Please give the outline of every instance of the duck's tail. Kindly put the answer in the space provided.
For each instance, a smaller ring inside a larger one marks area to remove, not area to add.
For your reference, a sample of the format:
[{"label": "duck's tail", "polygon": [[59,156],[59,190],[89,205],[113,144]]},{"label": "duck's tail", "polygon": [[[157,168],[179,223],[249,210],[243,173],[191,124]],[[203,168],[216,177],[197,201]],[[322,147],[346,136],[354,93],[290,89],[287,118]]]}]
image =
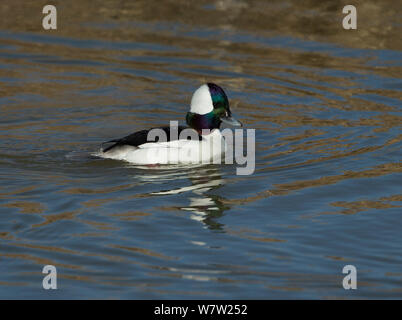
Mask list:
[{"label": "duck's tail", "polygon": [[[120,140],[112,140],[108,141],[101,143],[101,151],[104,153],[110,150],[119,145]],[[112,144],[110,145],[105,148],[105,147],[103,146],[107,144]]]}]

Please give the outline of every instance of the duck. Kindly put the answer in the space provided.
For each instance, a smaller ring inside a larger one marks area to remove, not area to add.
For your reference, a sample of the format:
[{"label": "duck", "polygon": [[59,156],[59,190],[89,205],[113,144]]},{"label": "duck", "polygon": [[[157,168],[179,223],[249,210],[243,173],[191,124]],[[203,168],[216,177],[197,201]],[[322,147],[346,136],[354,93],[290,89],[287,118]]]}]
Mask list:
[{"label": "duck", "polygon": [[213,83],[207,83],[200,86],[193,94],[190,105],[190,109],[186,115],[186,126],[180,126],[177,121],[171,121],[170,126],[152,128],[138,131],[119,139],[114,139],[102,143],[98,156],[102,158],[126,161],[136,165],[155,166],[159,165],[182,164],[219,163],[223,155],[228,149],[227,143],[220,129],[222,123],[234,127],[242,127],[242,123],[234,118],[230,109],[228,97],[221,87]]}]

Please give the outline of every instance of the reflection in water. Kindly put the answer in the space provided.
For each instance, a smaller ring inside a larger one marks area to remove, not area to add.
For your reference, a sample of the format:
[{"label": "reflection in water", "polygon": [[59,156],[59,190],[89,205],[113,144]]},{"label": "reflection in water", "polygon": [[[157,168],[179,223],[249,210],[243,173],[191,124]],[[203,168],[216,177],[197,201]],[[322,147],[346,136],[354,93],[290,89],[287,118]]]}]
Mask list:
[{"label": "reflection in water", "polygon": [[194,220],[201,221],[209,228],[215,230],[221,230],[223,225],[216,220],[222,216],[224,211],[231,208],[223,205],[222,198],[216,195],[208,195],[208,191],[220,189],[218,188],[224,184],[224,179],[222,179],[219,171],[219,167],[212,170],[205,170],[205,176],[201,176],[194,178],[189,178],[191,181],[193,186],[197,186],[197,188],[193,190],[194,196],[189,196],[190,203],[188,207],[183,207],[180,209],[192,212],[190,217]]},{"label": "reflection in water", "polygon": [[221,223],[217,222],[217,219],[223,215],[224,210],[228,210],[230,207],[224,207],[220,197],[216,196],[204,196],[197,193],[201,197],[190,197],[190,203],[189,207],[182,207],[181,210],[187,210],[193,213],[190,217],[195,220],[203,222],[208,228],[215,230],[221,230],[223,226]]},{"label": "reflection in water", "polygon": [[196,169],[182,166],[178,172],[174,165],[169,169],[174,171],[161,171],[157,168],[158,173],[137,175],[135,176],[142,181],[152,182],[153,181],[170,183],[176,179],[188,178],[191,182],[191,186],[174,187],[150,193],[150,195],[173,195],[183,193],[192,193],[188,197],[190,202],[188,206],[180,207],[170,207],[170,209],[177,209],[191,212],[190,218],[196,221],[202,222],[207,228],[215,230],[221,230],[223,226],[216,220],[222,216],[224,211],[231,208],[223,204],[224,199],[216,195],[207,194],[212,190],[218,190],[225,182],[224,178],[223,180],[220,166],[209,165],[207,166],[196,166]]}]

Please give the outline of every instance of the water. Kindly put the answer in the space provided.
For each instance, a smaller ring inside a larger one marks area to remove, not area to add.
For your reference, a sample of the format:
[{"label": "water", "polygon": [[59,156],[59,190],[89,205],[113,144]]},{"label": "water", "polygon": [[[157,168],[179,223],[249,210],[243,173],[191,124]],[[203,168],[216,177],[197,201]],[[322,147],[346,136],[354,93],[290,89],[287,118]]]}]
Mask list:
[{"label": "water", "polygon": [[[41,30],[41,8],[33,1],[1,4],[0,48],[0,298],[97,298],[170,299],[255,298],[402,298],[401,181],[401,58],[400,25],[394,3],[366,1],[358,9],[358,31],[346,31],[341,28],[343,2],[312,1],[307,5],[296,1],[248,2],[233,1],[202,2],[197,6],[184,1],[161,5],[140,1],[125,3],[96,1],[67,4],[56,1],[59,18],[57,31]],[[233,111],[246,127],[256,129],[256,170],[252,176],[237,176],[235,165],[211,165],[194,168],[139,169],[123,162],[91,158],[89,154],[98,149],[100,143],[144,128],[168,124],[170,119],[184,121],[192,92],[205,81],[216,82],[227,91]],[[42,267],[48,264],[57,266],[58,290],[42,290]],[[358,290],[344,290],[342,268],[349,263],[357,268]]]}]

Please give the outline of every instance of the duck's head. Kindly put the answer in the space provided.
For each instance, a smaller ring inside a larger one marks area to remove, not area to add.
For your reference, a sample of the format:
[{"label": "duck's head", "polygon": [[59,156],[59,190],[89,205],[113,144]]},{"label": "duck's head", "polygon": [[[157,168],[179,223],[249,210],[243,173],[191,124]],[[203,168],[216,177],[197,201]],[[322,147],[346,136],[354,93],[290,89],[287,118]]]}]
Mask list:
[{"label": "duck's head", "polygon": [[219,128],[222,122],[232,126],[240,127],[242,125],[239,121],[232,117],[227,96],[226,95],[222,88],[215,84],[211,83],[207,83],[198,88],[194,93],[191,100],[190,110],[187,114],[186,121],[189,126],[201,133],[202,129],[214,129]]}]

